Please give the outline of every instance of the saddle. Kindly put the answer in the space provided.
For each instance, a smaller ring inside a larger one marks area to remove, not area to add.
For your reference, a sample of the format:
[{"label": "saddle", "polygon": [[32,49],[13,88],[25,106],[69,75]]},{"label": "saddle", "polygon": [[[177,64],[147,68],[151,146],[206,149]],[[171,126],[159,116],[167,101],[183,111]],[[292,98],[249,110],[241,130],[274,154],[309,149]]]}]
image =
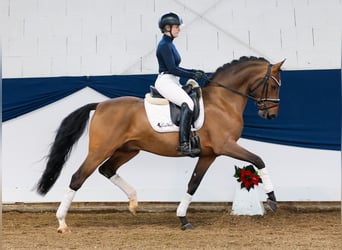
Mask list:
[{"label": "saddle", "polygon": [[[170,114],[172,122],[177,126],[179,126],[180,120],[181,111],[181,107],[177,105],[174,103],[170,102],[161,95],[155,87],[151,85],[150,88],[150,97],[148,101],[153,104],[158,104],[160,105],[165,104],[169,104],[170,110]],[[194,104],[193,116],[192,121],[192,125],[198,119],[200,112],[200,107],[201,89],[198,83],[195,80],[189,79],[186,85],[182,86],[183,90],[190,96]]]}]

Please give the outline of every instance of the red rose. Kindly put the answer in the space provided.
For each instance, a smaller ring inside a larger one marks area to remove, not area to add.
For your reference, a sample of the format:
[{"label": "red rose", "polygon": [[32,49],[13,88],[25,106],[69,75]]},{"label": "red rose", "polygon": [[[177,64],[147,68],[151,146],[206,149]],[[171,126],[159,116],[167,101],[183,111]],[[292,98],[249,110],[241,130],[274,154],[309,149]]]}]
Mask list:
[{"label": "red rose", "polygon": [[236,177],[238,182],[241,182],[241,188],[246,188],[249,192],[250,188],[254,188],[254,185],[259,185],[257,184],[263,182],[257,172],[252,165],[250,165],[242,168],[242,169],[235,166],[235,172],[234,177]]}]

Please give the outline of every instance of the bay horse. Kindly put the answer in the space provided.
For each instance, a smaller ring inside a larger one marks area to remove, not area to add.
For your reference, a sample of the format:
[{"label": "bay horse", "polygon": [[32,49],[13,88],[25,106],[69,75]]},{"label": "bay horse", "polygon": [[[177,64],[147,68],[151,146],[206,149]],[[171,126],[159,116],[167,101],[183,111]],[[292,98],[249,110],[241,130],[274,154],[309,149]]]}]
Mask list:
[{"label": "bay horse", "polygon": [[[126,96],[112,99],[98,103],[91,103],[79,108],[64,118],[59,127],[47,158],[47,165],[36,187],[39,194],[44,195],[49,191],[56,181],[75,144],[83,133],[88,122],[90,111],[95,110],[89,126],[89,144],[88,153],[84,161],[79,168],[73,175],[68,189],[56,213],[59,224],[58,232],[62,233],[70,231],[65,221],[68,210],[77,191],[91,174],[98,168],[99,172],[120,188],[127,196],[129,200],[129,209],[134,215],[138,205],[136,190],[116,173],[119,168],[138,154],[142,150],[163,156],[179,157],[176,149],[178,145],[178,132],[160,133],[154,131],[149,123],[142,98]],[[218,68],[202,88],[202,94],[205,118],[203,125],[197,132],[201,145],[201,152],[189,182],[187,191],[176,210],[181,223],[181,230],[194,228],[188,221],[186,215],[188,207],[207,170],[218,156],[223,155],[251,163],[257,168],[262,179],[269,207],[274,212],[277,208],[276,199],[270,177],[261,158],[238,145],[237,141],[240,137],[244,126],[243,113],[248,99],[254,100],[258,108],[258,114],[264,119],[273,119],[277,117],[279,106],[279,92],[281,84],[280,76],[281,67],[285,60],[273,65],[267,59],[252,57],[242,57]]]}]

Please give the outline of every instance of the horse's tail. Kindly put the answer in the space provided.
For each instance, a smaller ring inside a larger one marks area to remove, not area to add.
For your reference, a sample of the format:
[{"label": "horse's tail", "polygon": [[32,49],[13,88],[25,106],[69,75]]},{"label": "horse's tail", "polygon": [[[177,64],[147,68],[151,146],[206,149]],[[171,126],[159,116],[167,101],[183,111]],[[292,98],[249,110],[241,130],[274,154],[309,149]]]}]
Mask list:
[{"label": "horse's tail", "polygon": [[42,195],[45,195],[49,191],[56,181],[60,174],[64,164],[67,160],[71,152],[73,146],[79,139],[83,133],[89,119],[89,115],[90,111],[95,110],[98,104],[99,103],[92,103],[84,106],[76,110],[64,118],[62,122],[57,131],[55,139],[50,149],[49,155],[47,156],[48,160],[45,170],[37,184],[37,192]]}]

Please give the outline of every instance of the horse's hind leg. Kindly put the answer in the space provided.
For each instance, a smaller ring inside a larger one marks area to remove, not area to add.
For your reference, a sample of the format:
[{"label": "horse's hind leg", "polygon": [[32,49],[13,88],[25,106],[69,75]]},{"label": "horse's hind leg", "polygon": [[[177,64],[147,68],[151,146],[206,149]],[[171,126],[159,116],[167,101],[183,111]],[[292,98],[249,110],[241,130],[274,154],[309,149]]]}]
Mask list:
[{"label": "horse's hind leg", "polygon": [[129,205],[128,207],[130,212],[135,216],[138,205],[137,194],[136,190],[121,177],[116,173],[117,169],[125,163],[127,162],[139,153],[139,151],[128,151],[130,152],[118,150],[117,152],[102,164],[99,168],[99,172],[110,180],[114,184],[120,188],[127,196],[129,200]]},{"label": "horse's hind leg", "polygon": [[89,155],[87,157],[79,169],[73,175],[68,189],[56,213],[57,218],[59,223],[58,232],[61,233],[69,232],[70,231],[65,221],[66,216],[75,195],[77,191],[82,185],[87,178],[92,174],[97,167],[106,157],[101,158],[97,157],[95,158]]}]

